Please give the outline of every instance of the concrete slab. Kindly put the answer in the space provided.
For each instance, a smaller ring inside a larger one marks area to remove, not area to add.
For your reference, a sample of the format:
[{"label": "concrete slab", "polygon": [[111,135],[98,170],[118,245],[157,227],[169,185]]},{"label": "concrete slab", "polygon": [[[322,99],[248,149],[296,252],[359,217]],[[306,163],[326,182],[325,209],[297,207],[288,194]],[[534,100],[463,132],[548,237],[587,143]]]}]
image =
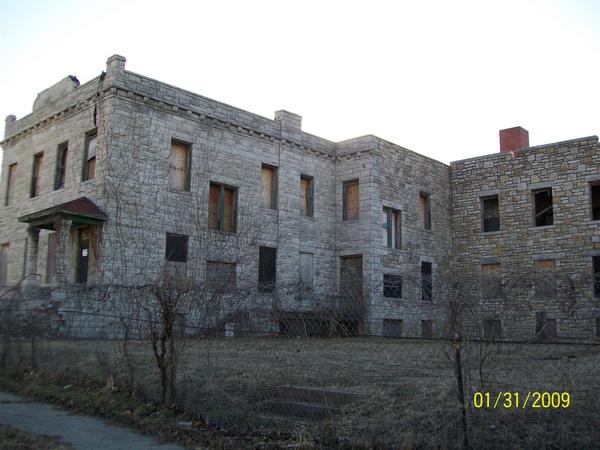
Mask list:
[{"label": "concrete slab", "polygon": [[183,447],[173,444],[161,444],[151,438],[124,427],[108,424],[99,419],[86,416],[71,414],[62,408],[42,403],[32,402],[20,396],[10,393],[0,391],[0,423],[38,435],[47,435],[59,437],[63,441],[70,444],[77,450],[95,450],[99,449],[110,450],[140,450],[144,449],[169,450],[183,450]]}]

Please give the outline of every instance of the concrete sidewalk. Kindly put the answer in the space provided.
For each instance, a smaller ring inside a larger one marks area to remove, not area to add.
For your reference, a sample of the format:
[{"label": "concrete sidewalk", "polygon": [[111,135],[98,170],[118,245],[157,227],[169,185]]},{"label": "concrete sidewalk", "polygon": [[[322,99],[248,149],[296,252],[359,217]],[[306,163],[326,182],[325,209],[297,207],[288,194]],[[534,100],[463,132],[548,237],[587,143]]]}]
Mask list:
[{"label": "concrete sidewalk", "polygon": [[101,419],[78,415],[74,415],[63,409],[46,404],[33,402],[17,395],[0,391],[0,423],[29,432],[36,435],[45,435],[56,436],[66,443],[71,444],[76,450],[115,450],[119,449],[136,450],[148,449],[165,450],[184,450],[180,446],[172,444],[161,444],[151,438],[124,427],[106,424]]}]

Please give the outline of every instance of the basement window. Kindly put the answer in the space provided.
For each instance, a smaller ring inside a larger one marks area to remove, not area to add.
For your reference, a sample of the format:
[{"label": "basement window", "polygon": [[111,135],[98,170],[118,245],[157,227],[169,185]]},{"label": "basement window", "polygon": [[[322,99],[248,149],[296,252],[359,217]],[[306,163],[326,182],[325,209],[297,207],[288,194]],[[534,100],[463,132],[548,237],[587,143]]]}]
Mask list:
[{"label": "basement window", "polygon": [[8,206],[12,204],[14,195],[14,187],[16,176],[17,164],[15,163],[8,166],[7,184],[5,202],[5,206]]},{"label": "basement window", "polygon": [[383,296],[387,298],[402,299],[402,277],[399,275],[383,274]]},{"label": "basement window", "polygon": [[43,158],[43,153],[39,153],[34,155],[33,164],[31,185],[30,192],[30,197],[32,198],[38,196],[40,192],[40,181],[41,173]]},{"label": "basement window", "polygon": [[432,263],[428,262],[421,262],[421,283],[422,297],[422,301],[432,301]]},{"label": "basement window", "polygon": [[496,194],[495,196],[483,197],[481,199],[481,204],[482,218],[481,216],[482,230],[484,232],[492,232],[500,230],[499,209],[499,204],[498,197]]},{"label": "basement window", "polygon": [[187,262],[188,244],[188,236],[168,233],[166,235],[166,249],[165,260],[172,262]]},{"label": "basement window", "polygon": [[169,188],[176,191],[190,191],[190,168],[191,156],[190,145],[179,141],[173,140],[171,143],[169,163]]},{"label": "basement window", "polygon": [[220,293],[229,293],[235,291],[237,283],[236,282],[236,264],[234,263],[221,262],[217,261],[207,261],[206,272],[206,281],[209,288]]},{"label": "basement window", "polygon": [[543,311],[539,312],[536,312],[536,336],[543,339],[557,337],[557,323],[556,319],[551,319],[547,318],[547,313]]},{"label": "basement window", "polygon": [[84,155],[83,170],[82,181],[90,180],[95,178],[96,153],[97,145],[97,130],[93,130],[86,134],[85,143],[85,150]]},{"label": "basement window", "polygon": [[63,188],[65,183],[66,171],[67,158],[68,150],[68,143],[66,142],[61,144],[57,147],[57,151],[56,170],[55,175],[54,190],[57,190]]},{"label": "basement window", "polygon": [[600,298],[600,256],[593,256],[593,285],[594,297],[599,298]]},{"label": "basement window", "polygon": [[421,192],[419,196],[419,209],[420,221],[422,228],[427,230],[431,230],[431,202],[430,195],[425,193]]},{"label": "basement window", "polygon": [[314,213],[314,195],[313,178],[301,174],[300,181],[300,205],[301,215],[309,217],[313,217]]},{"label": "basement window", "polygon": [[502,327],[501,320],[497,319],[485,319],[483,325],[483,335],[484,339],[497,339],[501,338],[502,334]]},{"label": "basement window", "polygon": [[433,320],[428,319],[430,320],[421,320],[421,337],[426,338],[432,338],[433,336]]},{"label": "basement window", "polygon": [[208,228],[232,233],[236,233],[237,199],[237,188],[217,183],[211,182],[209,190],[209,201]]},{"label": "basement window", "polygon": [[552,188],[546,188],[532,191],[533,195],[534,209],[534,221],[536,227],[553,225],[553,209]]},{"label": "basement window", "polygon": [[277,168],[275,167],[263,164],[261,168],[261,194],[264,208],[277,210]]},{"label": "basement window", "polygon": [[385,207],[383,209],[383,241],[388,248],[401,249],[401,211]]},{"label": "basement window", "polygon": [[343,220],[354,220],[359,218],[359,180],[351,180],[343,183]]},{"label": "basement window", "polygon": [[591,208],[592,220],[600,220],[600,182],[595,182],[590,185]]},{"label": "basement window", "polygon": [[536,300],[542,300],[555,299],[557,294],[557,284],[555,268],[556,269],[556,259],[544,259],[534,261],[534,296]]},{"label": "basement window", "polygon": [[273,292],[276,284],[276,259],[277,249],[269,247],[259,247],[259,262],[258,285],[258,292],[268,293]]},{"label": "basement window", "polygon": [[395,319],[383,319],[383,335],[387,337],[402,337],[403,333],[403,320]]}]

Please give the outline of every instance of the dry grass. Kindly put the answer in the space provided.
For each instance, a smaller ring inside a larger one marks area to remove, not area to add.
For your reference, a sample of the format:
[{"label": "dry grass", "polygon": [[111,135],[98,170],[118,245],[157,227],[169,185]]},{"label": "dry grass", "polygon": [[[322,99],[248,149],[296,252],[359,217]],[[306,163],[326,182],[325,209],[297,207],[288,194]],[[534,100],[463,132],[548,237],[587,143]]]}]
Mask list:
[{"label": "dry grass", "polygon": [[44,435],[40,436],[37,436],[27,432],[3,425],[0,425],[0,450],[29,450],[33,449],[40,450],[67,450],[72,449],[72,446],[61,442],[58,438]]},{"label": "dry grass", "polygon": [[[429,447],[447,447],[456,444],[459,433],[459,403],[456,397],[454,366],[448,355],[452,355],[452,347],[445,342],[372,338],[320,339],[246,338],[242,339],[201,339],[188,341],[179,366],[179,394],[187,411],[241,432],[257,426],[254,416],[254,405],[269,396],[275,386],[288,385],[346,389],[364,394],[364,401],[347,406],[342,414],[327,424],[327,433],[342,445]],[[472,400],[473,391],[482,390],[495,394],[500,391],[569,391],[572,398],[570,408],[554,410],[476,410],[469,404],[469,434],[472,440],[486,447],[506,446],[516,442],[523,448],[554,448],[574,443],[580,446],[589,446],[600,432],[590,421],[600,410],[600,403],[595,395],[600,387],[600,346],[517,344],[494,345],[472,343],[463,348],[467,397]],[[106,379],[114,373],[117,387],[124,376],[119,341],[45,341],[38,348],[39,365],[43,370],[73,378],[82,377]],[[132,341],[131,348],[138,393],[152,399],[158,395],[157,375],[149,343]],[[19,354],[27,364],[27,347],[22,342]],[[308,433],[322,433],[324,429],[314,429]],[[297,440],[305,440],[304,429]]]}]

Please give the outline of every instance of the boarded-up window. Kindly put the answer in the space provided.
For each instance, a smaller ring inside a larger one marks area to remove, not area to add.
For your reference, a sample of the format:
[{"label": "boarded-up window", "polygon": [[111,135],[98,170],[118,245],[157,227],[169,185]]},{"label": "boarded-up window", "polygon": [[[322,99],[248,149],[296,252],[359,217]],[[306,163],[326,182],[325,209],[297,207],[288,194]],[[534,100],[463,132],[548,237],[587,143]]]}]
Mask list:
[{"label": "boarded-up window", "polygon": [[354,255],[350,256],[342,256],[340,262],[340,274],[339,289],[340,295],[339,312],[346,314],[355,320],[360,320],[364,313],[364,309],[363,274],[362,255]]},{"label": "boarded-up window", "polygon": [[501,267],[500,263],[495,263],[491,264],[481,264],[481,290],[483,299],[497,299],[502,297],[502,290]]},{"label": "boarded-up window", "polygon": [[209,189],[209,200],[208,223],[209,228],[232,233],[236,232],[236,217],[237,189],[233,187],[211,182]]},{"label": "boarded-up window", "polygon": [[432,338],[433,336],[433,320],[421,320],[421,337],[426,338]]},{"label": "boarded-up window", "polygon": [[166,235],[166,247],[165,260],[173,262],[187,262],[188,244],[188,236],[168,233]]},{"label": "boarded-up window", "polygon": [[590,185],[591,208],[592,220],[600,220],[600,182],[596,182]]},{"label": "boarded-up window", "polygon": [[261,170],[261,193],[263,205],[266,208],[273,209],[277,209],[277,187],[278,183],[277,178],[277,168],[263,164]]},{"label": "boarded-up window", "polygon": [[553,209],[552,188],[546,188],[533,191],[534,213],[534,223],[536,227],[543,226],[553,225]]},{"label": "boarded-up window", "polygon": [[399,249],[401,248],[401,212],[391,208],[383,207],[383,241],[386,246],[390,248]]},{"label": "boarded-up window", "polygon": [[48,247],[46,265],[46,283],[50,283],[54,282],[56,273],[57,246],[56,233],[52,233],[48,235]]},{"label": "boarded-up window", "polygon": [[9,283],[7,281],[8,279],[8,261],[9,243],[5,243],[0,246],[0,286],[5,286]]},{"label": "boarded-up window", "polygon": [[313,290],[313,262],[314,258],[312,253],[300,252],[300,286],[301,294],[308,295],[312,294]]},{"label": "boarded-up window", "polygon": [[56,190],[64,187],[66,174],[66,169],[68,149],[68,143],[65,142],[59,145],[57,149],[57,154],[56,167],[54,189]]},{"label": "boarded-up window", "polygon": [[235,291],[237,285],[236,280],[236,264],[216,261],[207,261],[206,272],[206,281],[209,288],[215,291],[223,293],[229,293]]},{"label": "boarded-up window", "polygon": [[259,247],[259,263],[258,286],[259,292],[271,292],[274,290],[276,282],[276,248],[266,247]]},{"label": "boarded-up window", "polygon": [[353,180],[344,182],[343,187],[343,220],[353,220],[359,218],[359,180]]},{"label": "boarded-up window", "polygon": [[314,213],[314,202],[313,198],[314,196],[313,179],[310,177],[302,175],[300,179],[300,204],[301,214],[309,217],[313,217]]},{"label": "boarded-up window", "polygon": [[189,191],[190,159],[190,146],[184,143],[176,141],[172,141],[171,144],[169,164],[169,188],[178,191]]},{"label": "boarded-up window", "polygon": [[419,198],[419,209],[420,221],[422,228],[427,230],[431,230],[431,214],[430,195],[425,193],[420,193]]},{"label": "boarded-up window", "polygon": [[483,337],[486,339],[497,339],[501,338],[502,334],[502,329],[501,320],[497,319],[485,319],[483,325]]},{"label": "boarded-up window", "polygon": [[534,261],[534,282],[535,300],[547,300],[556,298],[557,284],[555,268],[556,268],[556,263],[555,259],[544,259]]},{"label": "boarded-up window", "polygon": [[30,196],[35,197],[39,195],[40,191],[40,183],[41,173],[43,158],[43,153],[39,153],[34,155],[33,164],[31,185]]},{"label": "boarded-up window", "polygon": [[432,301],[432,263],[428,262],[421,262],[421,279],[422,301]]},{"label": "boarded-up window", "polygon": [[84,155],[83,168],[83,174],[82,179],[83,181],[88,180],[95,178],[96,153],[97,145],[97,130],[89,132],[86,136],[85,151]]},{"label": "boarded-up window", "polygon": [[400,275],[384,274],[383,277],[383,296],[387,298],[391,298],[402,299],[402,278]]},{"label": "boarded-up window", "polygon": [[383,335],[390,337],[402,337],[403,333],[403,321],[396,319],[383,319]]},{"label": "boarded-up window", "polygon": [[15,163],[8,166],[7,184],[5,201],[5,205],[8,206],[13,203],[14,191],[14,187],[16,176],[17,164]]},{"label": "boarded-up window", "polygon": [[536,334],[538,337],[543,339],[548,338],[552,338],[557,336],[557,323],[556,319],[552,319],[548,318],[546,312],[542,311],[543,312],[536,312]]},{"label": "boarded-up window", "polygon": [[500,230],[499,210],[499,202],[498,197],[496,194],[495,196],[485,197],[481,198],[481,206],[482,216],[481,220],[483,232],[491,232]]},{"label": "boarded-up window", "polygon": [[593,287],[594,297],[599,298],[600,298],[600,256],[595,256],[592,258],[593,266]]}]

